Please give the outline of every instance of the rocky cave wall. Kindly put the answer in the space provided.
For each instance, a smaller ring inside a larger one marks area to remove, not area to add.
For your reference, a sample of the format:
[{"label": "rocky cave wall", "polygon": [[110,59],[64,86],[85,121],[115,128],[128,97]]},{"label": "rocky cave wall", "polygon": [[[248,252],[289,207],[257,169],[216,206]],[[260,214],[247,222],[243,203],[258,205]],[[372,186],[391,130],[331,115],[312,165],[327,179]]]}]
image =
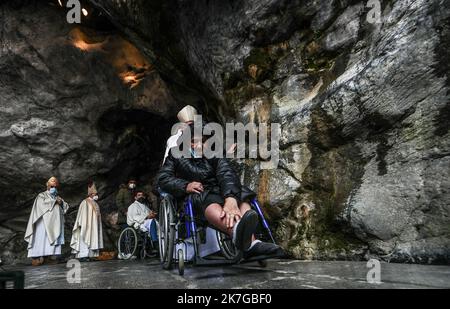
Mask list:
[{"label": "rocky cave wall", "polygon": [[[0,3],[0,255],[5,262],[21,262],[26,255],[26,246],[23,237],[33,200],[37,193],[44,191],[47,179],[54,174],[61,182],[61,196],[71,205],[66,222],[66,244],[70,242],[71,231],[78,206],[87,193],[87,184],[90,179],[95,181],[100,194],[105,230],[109,232],[108,215],[115,209],[113,198],[119,187],[131,175],[140,179],[142,185],[150,189],[152,179],[159,167],[174,116],[179,107],[164,82],[148,60],[105,19],[98,16],[83,20],[82,25],[71,25],[66,22],[66,11],[56,5],[56,1],[26,1],[19,5],[9,1]],[[107,245],[110,249],[114,246],[106,236]]]},{"label": "rocky cave wall", "polygon": [[310,259],[362,259],[374,256],[389,261],[431,263],[448,263],[450,259],[449,126],[449,2],[441,0],[423,1],[381,1],[381,23],[370,23],[367,17],[371,10],[366,1],[338,0],[308,1],[264,0],[228,1],[213,0],[193,1],[122,1],[90,0],[98,7],[152,60],[164,79],[177,89],[189,88],[201,94],[209,110],[221,116],[222,121],[233,120],[280,123],[282,127],[280,167],[275,170],[260,170],[258,160],[242,162],[242,179],[259,189],[259,195],[276,228],[277,238],[293,257]]},{"label": "rocky cave wall", "polygon": [[[197,106],[211,119],[264,123],[279,122],[282,128],[280,166],[274,170],[260,170],[259,160],[245,160],[240,162],[242,180],[256,189],[275,230],[276,238],[292,257],[306,259],[362,259],[377,257],[388,261],[430,263],[448,263],[450,259],[450,196],[449,81],[448,77],[450,3],[443,0],[381,0],[381,23],[369,23],[367,1],[349,0],[229,0],[139,0],[127,1],[89,0],[90,4],[103,14],[138,51],[142,53],[156,71],[142,79],[137,86],[123,84],[123,66],[97,50],[83,52],[72,43],[58,44],[80,34],[61,20],[60,12],[46,8],[13,12],[2,5],[0,74],[1,130],[2,201],[3,229],[19,211],[28,212],[25,206],[43,183],[49,171],[61,173],[66,183],[84,190],[84,177],[73,175],[73,166],[80,166],[76,174],[109,178],[112,167],[121,168],[128,155],[122,151],[108,151],[127,130],[113,133],[96,124],[107,111],[134,109],[147,111],[154,117],[171,117],[181,104],[189,103]],[[86,36],[96,44],[105,40],[92,35]],[[57,147],[49,149],[58,140],[71,141]],[[39,22],[42,33],[36,37],[34,25]],[[157,88],[164,94],[147,97]],[[132,81],[142,71],[132,69]],[[57,113],[67,125],[52,119]],[[114,188],[106,182],[102,188]],[[22,193],[10,189],[20,187]]]}]

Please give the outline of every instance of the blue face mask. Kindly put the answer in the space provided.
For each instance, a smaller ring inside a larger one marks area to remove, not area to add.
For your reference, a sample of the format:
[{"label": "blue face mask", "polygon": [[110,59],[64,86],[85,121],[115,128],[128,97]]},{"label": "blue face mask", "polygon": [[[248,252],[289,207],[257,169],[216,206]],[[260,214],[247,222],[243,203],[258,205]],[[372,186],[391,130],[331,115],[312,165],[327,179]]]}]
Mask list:
[{"label": "blue face mask", "polygon": [[57,194],[57,189],[55,188],[50,188],[49,193],[54,196],[58,195]]},{"label": "blue face mask", "polygon": [[190,151],[192,158],[202,158],[202,155],[197,154],[194,149],[190,148]]}]

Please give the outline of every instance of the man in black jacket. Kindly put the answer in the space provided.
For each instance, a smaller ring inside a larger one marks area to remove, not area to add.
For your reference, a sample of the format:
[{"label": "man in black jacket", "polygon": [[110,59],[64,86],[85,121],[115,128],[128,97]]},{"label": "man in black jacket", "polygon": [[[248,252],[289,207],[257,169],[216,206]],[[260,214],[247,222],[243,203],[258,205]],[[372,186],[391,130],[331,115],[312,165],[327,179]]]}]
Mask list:
[{"label": "man in black jacket", "polygon": [[[175,158],[171,150],[160,172],[158,178],[160,188],[178,199],[184,197],[188,194],[192,194],[192,201],[197,214],[201,214],[213,226],[231,236],[236,247],[244,252],[244,259],[260,255],[279,255],[281,251],[280,247],[271,243],[267,243],[256,240],[254,236],[258,223],[258,216],[248,202],[254,193],[242,189],[239,179],[227,158],[205,158],[201,151],[206,136],[193,137],[191,141],[191,158]],[[192,124],[189,129],[193,132]]]}]

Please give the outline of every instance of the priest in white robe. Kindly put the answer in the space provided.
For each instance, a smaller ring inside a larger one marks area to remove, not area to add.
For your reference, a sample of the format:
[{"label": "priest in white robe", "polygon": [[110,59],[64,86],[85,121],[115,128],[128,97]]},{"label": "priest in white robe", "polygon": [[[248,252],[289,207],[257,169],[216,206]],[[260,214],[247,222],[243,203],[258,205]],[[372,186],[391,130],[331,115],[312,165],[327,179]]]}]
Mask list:
[{"label": "priest in white robe", "polygon": [[28,223],[24,238],[28,245],[28,257],[32,257],[32,265],[36,266],[45,263],[53,263],[58,262],[51,257],[61,255],[61,247],[64,243],[64,215],[67,211],[69,206],[58,194],[59,181],[55,177],[51,177],[47,182],[47,191],[40,193],[35,199]]},{"label": "priest in white robe", "polygon": [[[177,115],[179,122],[188,125],[194,122],[195,116],[199,114],[198,113],[196,109],[192,106],[191,105],[187,105],[182,109],[181,109]],[[183,127],[180,127],[175,134],[169,137],[166,143],[166,148],[162,164],[164,164],[165,160],[167,157],[171,148],[177,146],[177,142],[181,135],[182,135]]]},{"label": "priest in white robe", "polygon": [[100,208],[97,202],[98,198],[98,193],[94,183],[91,183],[88,187],[88,197],[82,201],[79,207],[76,220],[73,229],[71,243],[72,253],[74,253],[76,258],[85,261],[90,258],[94,258],[99,256],[100,249],[103,248],[102,224],[101,217]]}]

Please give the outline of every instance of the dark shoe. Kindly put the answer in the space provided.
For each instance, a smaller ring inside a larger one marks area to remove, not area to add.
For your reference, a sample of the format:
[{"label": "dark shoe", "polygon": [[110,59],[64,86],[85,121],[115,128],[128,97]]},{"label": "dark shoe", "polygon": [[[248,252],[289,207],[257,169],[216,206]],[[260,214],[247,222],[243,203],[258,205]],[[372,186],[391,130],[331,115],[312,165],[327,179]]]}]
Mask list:
[{"label": "dark shoe", "polygon": [[243,258],[245,259],[249,259],[255,257],[263,257],[268,258],[283,257],[284,253],[282,249],[277,245],[272,243],[262,242],[258,242],[249,250],[244,252]]},{"label": "dark shoe", "polygon": [[32,258],[32,266],[39,266],[43,264],[44,262],[44,258],[42,257],[38,257],[40,258]]},{"label": "dark shoe", "polygon": [[159,251],[159,241],[152,241],[153,252],[154,250],[157,254]]},{"label": "dark shoe", "polygon": [[233,242],[238,250],[244,251],[250,247],[252,241],[252,237],[256,230],[258,223],[258,217],[257,213],[253,210],[249,210],[244,214],[234,230],[233,237]]},{"label": "dark shoe", "polygon": [[44,263],[47,265],[53,265],[58,264],[59,261],[55,258],[49,257],[45,257],[44,259]]},{"label": "dark shoe", "polygon": [[77,259],[80,261],[78,262],[89,262],[90,260],[90,258],[86,257],[82,258]]}]

